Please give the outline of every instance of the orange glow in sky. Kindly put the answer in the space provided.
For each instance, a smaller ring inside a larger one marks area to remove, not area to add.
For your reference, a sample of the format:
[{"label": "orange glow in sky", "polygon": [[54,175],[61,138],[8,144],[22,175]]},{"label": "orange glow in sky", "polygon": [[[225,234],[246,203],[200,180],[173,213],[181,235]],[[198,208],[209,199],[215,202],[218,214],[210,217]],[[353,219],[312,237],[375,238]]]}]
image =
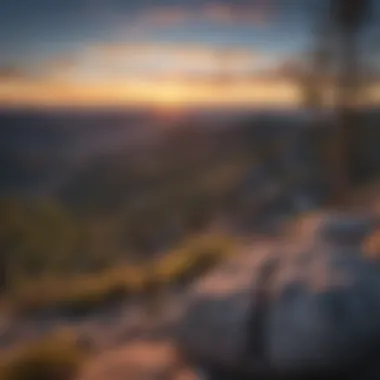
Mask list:
[{"label": "orange glow in sky", "polygon": [[126,81],[114,82],[83,83],[52,81],[45,81],[10,80],[0,82],[0,103],[10,105],[43,106],[99,106],[122,105],[160,105],[164,106],[209,105],[237,104],[242,105],[250,104],[258,106],[263,106],[277,104],[288,106],[295,105],[298,100],[297,96],[298,92],[293,83],[283,82],[264,83],[259,81],[246,83],[206,83],[178,81],[167,81],[136,83]]},{"label": "orange glow in sky", "polygon": [[[90,45],[77,56],[63,56],[59,58],[39,62],[37,72],[25,73],[12,70],[0,70],[0,106],[54,107],[143,106],[161,107],[167,109],[182,108],[188,106],[221,106],[228,105],[260,107],[294,107],[299,105],[301,100],[300,85],[281,71],[282,62],[278,62],[278,66],[265,65],[269,58],[265,54],[250,49],[234,48],[222,49],[208,46],[192,44],[112,44],[108,45]],[[377,84],[371,92],[372,99],[379,99],[380,90]]]},{"label": "orange glow in sky", "polygon": [[257,68],[262,68],[262,63],[265,57],[256,51],[234,47],[223,49],[200,44],[117,44],[89,45],[78,55],[58,57],[54,59],[38,62],[39,71],[30,75],[9,71],[0,76],[0,104],[11,106],[91,106],[150,105],[170,108],[198,105],[251,105],[255,106],[278,105],[286,106],[297,104],[297,91],[290,81],[276,77],[262,78],[253,74]]}]

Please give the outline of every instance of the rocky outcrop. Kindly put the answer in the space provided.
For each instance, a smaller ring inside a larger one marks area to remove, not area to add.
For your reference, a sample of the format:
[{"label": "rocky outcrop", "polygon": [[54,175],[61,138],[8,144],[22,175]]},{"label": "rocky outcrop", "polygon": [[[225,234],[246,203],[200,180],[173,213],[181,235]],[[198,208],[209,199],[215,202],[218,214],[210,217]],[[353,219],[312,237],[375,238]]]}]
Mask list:
[{"label": "rocky outcrop", "polygon": [[371,367],[380,350],[380,270],[374,262],[363,257],[359,244],[375,225],[372,218],[352,218],[346,215],[336,214],[320,215],[309,221],[306,238],[295,242],[277,242],[267,249],[260,248],[227,263],[191,291],[194,295],[181,324],[178,335],[178,346],[185,356],[197,365],[240,371],[253,375],[258,373],[275,374],[296,374],[335,373],[341,371],[351,372]]}]

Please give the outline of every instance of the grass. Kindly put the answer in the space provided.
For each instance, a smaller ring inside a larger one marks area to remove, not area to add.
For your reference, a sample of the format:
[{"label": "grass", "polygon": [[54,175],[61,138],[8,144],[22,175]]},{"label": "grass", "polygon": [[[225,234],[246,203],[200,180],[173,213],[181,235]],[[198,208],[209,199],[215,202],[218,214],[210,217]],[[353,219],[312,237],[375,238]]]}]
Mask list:
[{"label": "grass", "polygon": [[86,356],[77,346],[73,337],[67,334],[58,333],[35,342],[23,347],[16,349],[0,362],[0,378],[3,380],[72,380],[77,376],[84,363]]},{"label": "grass", "polygon": [[131,294],[139,293],[144,286],[145,278],[141,270],[125,266],[120,268],[110,269],[99,274],[81,275],[60,278],[56,277],[47,277],[37,281],[20,283],[8,296],[8,303],[15,312],[23,313],[36,311],[47,308],[74,314],[82,314]]},{"label": "grass", "polygon": [[190,239],[178,247],[161,256],[157,259],[143,265],[133,267],[126,265],[109,269],[102,272],[89,275],[81,275],[61,277],[46,277],[39,280],[21,282],[8,294],[6,302],[15,313],[25,313],[38,311],[46,309],[77,315],[82,315],[132,295],[153,296],[162,289],[172,286],[184,286],[201,275],[233,252],[235,242],[231,237],[216,235],[208,235]]}]

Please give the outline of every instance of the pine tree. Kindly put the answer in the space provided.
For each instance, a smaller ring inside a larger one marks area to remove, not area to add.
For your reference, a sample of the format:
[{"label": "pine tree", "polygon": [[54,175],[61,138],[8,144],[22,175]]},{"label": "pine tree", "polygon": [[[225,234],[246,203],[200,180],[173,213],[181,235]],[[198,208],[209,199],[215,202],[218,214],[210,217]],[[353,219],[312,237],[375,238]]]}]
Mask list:
[{"label": "pine tree", "polygon": [[337,174],[336,193],[340,197],[348,188],[356,180],[360,170],[360,155],[357,148],[359,135],[359,128],[356,110],[358,103],[358,89],[360,73],[360,56],[359,41],[360,33],[368,21],[372,4],[371,0],[330,0],[330,4],[331,18],[336,30],[338,39],[337,52],[339,73],[339,77],[337,97],[337,107],[339,118],[339,123],[336,138],[337,158]]}]

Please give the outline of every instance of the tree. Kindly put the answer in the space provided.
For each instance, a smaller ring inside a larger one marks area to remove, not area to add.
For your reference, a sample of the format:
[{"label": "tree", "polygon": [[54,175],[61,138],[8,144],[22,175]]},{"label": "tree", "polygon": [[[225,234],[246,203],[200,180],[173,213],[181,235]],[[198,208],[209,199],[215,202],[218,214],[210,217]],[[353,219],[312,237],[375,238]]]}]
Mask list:
[{"label": "tree", "polygon": [[314,43],[311,50],[308,55],[309,57],[309,75],[304,76],[303,88],[304,92],[304,100],[307,107],[312,109],[317,115],[326,105],[327,101],[326,97],[330,78],[331,78],[332,50],[332,34],[333,36],[332,26],[330,20],[326,20],[324,8],[317,7],[312,9],[317,16],[316,25],[314,29]]},{"label": "tree", "polygon": [[360,71],[360,58],[359,39],[360,33],[368,21],[372,3],[371,0],[330,0],[330,9],[331,19],[336,30],[338,39],[337,52],[339,72],[339,77],[337,97],[337,108],[339,116],[339,123],[336,138],[338,156],[336,157],[337,181],[335,188],[337,195],[341,196],[343,191],[357,179],[360,160],[359,153],[357,147],[359,127],[355,110],[358,104],[358,90]]}]

